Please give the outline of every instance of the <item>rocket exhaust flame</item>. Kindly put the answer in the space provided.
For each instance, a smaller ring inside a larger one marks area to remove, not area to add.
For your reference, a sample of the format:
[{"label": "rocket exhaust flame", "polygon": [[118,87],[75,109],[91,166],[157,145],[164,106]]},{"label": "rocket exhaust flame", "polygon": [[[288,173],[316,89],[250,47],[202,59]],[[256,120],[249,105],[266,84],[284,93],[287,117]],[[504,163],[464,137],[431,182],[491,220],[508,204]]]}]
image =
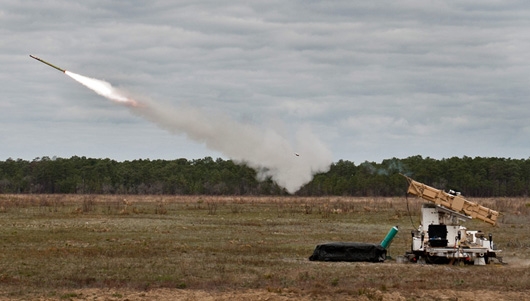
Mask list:
[{"label": "rocket exhaust flame", "polygon": [[69,71],[65,71],[65,74],[69,76],[73,79],[92,90],[98,94],[107,98],[108,99],[127,105],[135,107],[139,106],[139,103],[123,95],[109,83],[101,80],[96,79],[83,76]]},{"label": "rocket exhaust flame", "polygon": [[[189,138],[199,143],[203,143],[210,149],[218,151],[239,163],[243,163],[255,169],[260,180],[270,177],[279,185],[283,187],[290,193],[294,193],[303,185],[311,181],[313,174],[327,171],[332,163],[332,156],[328,149],[311,132],[308,127],[303,128],[296,134],[296,148],[284,137],[273,130],[252,125],[240,123],[226,116],[211,116],[198,108],[186,107],[172,108],[153,102],[138,102],[130,98],[107,82],[100,80],[83,76],[60,68],[36,57],[31,57],[63,72],[68,76],[102,96],[115,102],[125,105],[130,106],[134,113],[175,134],[184,134]],[[304,155],[299,156],[295,149]]]},{"label": "rocket exhaust flame", "polygon": [[118,90],[113,87],[107,82],[100,80],[83,76],[66,70],[58,67],[44,60],[30,54],[30,57],[41,62],[58,70],[64,73],[85,86],[92,90],[98,94],[107,98],[114,101],[127,105],[135,107],[139,106],[139,103],[121,94]]}]

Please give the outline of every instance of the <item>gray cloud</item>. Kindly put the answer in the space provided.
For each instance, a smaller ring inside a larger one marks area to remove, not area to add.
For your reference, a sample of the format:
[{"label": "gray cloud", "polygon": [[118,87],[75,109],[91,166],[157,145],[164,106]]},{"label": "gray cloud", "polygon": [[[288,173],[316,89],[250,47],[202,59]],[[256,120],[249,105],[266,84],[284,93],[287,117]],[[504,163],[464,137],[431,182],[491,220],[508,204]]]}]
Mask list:
[{"label": "gray cloud", "polygon": [[0,52],[2,92],[0,103],[0,159],[80,155],[123,159],[226,156],[202,143],[187,139],[183,134],[172,135],[124,109],[90,92],[61,74],[30,59],[27,54],[34,54],[72,71],[111,82],[115,86],[175,109],[186,106],[229,117],[236,121],[282,132],[285,137],[294,137],[298,129],[309,127],[316,139],[321,141],[332,151],[334,160],[345,159],[360,162],[420,154],[436,158],[455,156],[489,156],[528,158],[529,102],[530,11],[524,1],[386,1],[382,2],[322,1],[231,1],[229,5],[213,1],[182,1],[118,2],[96,1],[77,3],[57,0],[43,2],[6,0],[0,9]]}]

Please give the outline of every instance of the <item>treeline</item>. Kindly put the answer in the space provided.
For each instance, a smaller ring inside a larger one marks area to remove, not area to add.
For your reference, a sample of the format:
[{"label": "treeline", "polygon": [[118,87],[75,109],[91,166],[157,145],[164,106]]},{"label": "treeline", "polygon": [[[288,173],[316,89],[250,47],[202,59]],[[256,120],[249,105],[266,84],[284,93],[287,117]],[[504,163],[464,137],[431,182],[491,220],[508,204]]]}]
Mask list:
[{"label": "treeline", "polygon": [[[0,161],[0,193],[128,194],[231,195],[283,195],[288,193],[284,189],[275,184],[272,179],[258,180],[256,171],[245,165],[237,164],[230,160],[206,158],[191,160],[184,159],[170,160],[137,160],[120,162],[109,159],[98,159],[75,156],[67,159],[43,157],[28,161],[20,159]],[[353,162],[342,160],[332,164],[328,172],[316,174],[311,182],[302,187],[296,194],[306,196],[344,195],[357,196],[401,196],[405,194],[407,182],[400,174],[404,174],[428,185],[446,190],[451,189],[458,191],[469,197],[527,196],[530,186],[530,159],[483,158],[457,157],[439,160],[414,156],[403,159],[391,158],[380,163],[366,162],[357,165]]]}]

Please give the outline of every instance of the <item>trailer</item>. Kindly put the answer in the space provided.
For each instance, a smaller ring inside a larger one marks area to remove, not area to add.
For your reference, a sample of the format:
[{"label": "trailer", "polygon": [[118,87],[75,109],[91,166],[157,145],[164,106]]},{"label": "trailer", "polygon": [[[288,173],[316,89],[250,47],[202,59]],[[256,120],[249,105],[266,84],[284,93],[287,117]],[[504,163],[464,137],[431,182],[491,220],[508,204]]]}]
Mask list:
[{"label": "trailer", "polygon": [[496,225],[499,212],[467,200],[458,192],[451,190],[447,192],[423,184],[403,175],[409,183],[407,193],[421,198],[429,202],[422,205],[421,212],[421,223],[417,230],[411,231],[411,250],[405,254],[405,259],[411,262],[441,264],[454,264],[458,263],[480,265],[486,265],[496,260],[502,263],[502,257],[498,256],[501,251],[497,249],[493,241],[493,235],[476,230],[469,230],[460,223],[474,218],[479,219],[493,226]]}]

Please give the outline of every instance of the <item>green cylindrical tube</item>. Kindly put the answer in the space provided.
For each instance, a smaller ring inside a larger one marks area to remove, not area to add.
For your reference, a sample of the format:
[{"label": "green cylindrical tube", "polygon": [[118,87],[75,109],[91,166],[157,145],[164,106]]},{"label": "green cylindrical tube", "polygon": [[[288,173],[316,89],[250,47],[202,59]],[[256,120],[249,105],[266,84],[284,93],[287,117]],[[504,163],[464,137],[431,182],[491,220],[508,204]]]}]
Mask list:
[{"label": "green cylindrical tube", "polygon": [[395,227],[392,227],[386,236],[380,244],[383,248],[387,249],[395,236],[398,232],[399,231],[398,226],[393,226]]}]

